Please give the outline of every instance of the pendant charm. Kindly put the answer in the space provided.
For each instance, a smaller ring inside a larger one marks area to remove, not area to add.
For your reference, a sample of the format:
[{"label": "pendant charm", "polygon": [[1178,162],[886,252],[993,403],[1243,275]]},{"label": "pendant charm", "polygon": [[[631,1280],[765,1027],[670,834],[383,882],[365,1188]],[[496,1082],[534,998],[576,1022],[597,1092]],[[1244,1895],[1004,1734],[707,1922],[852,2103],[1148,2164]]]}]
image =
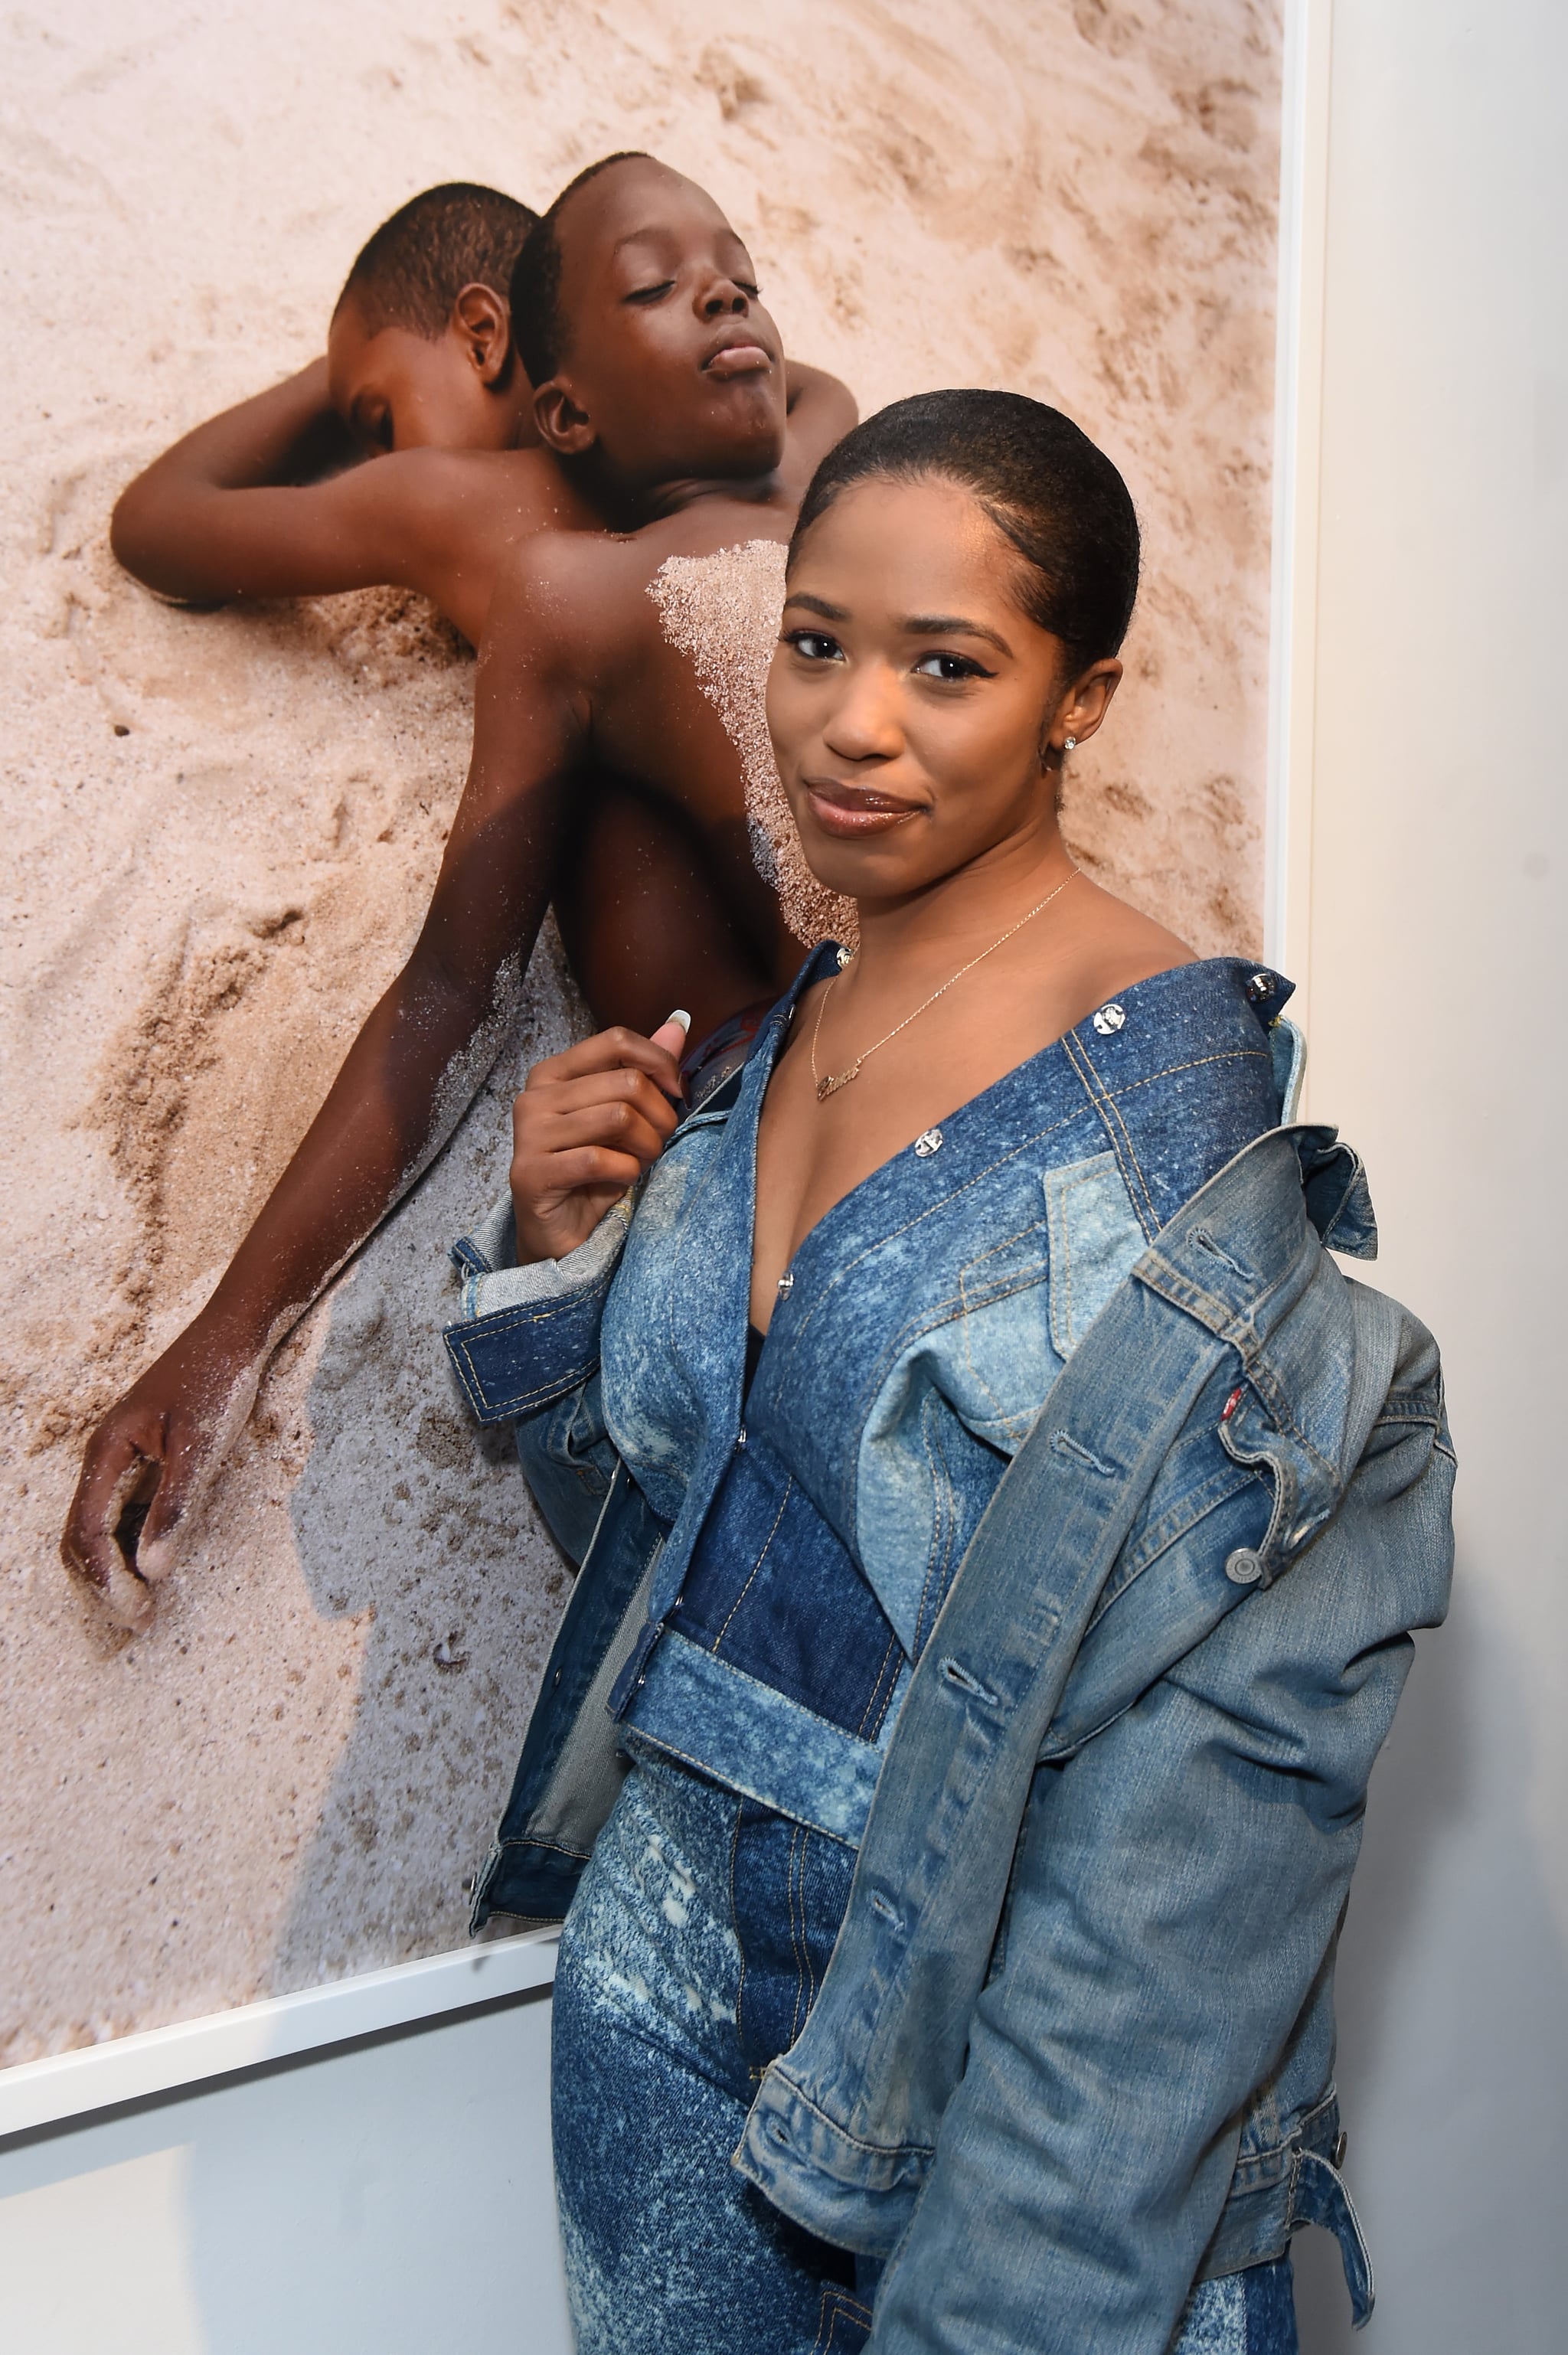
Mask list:
[{"label": "pendant charm", "polygon": [[840,1073],[825,1075],[816,1082],[816,1099],[821,1103],[848,1085],[859,1074],[861,1065],[859,1059],[854,1064]]}]

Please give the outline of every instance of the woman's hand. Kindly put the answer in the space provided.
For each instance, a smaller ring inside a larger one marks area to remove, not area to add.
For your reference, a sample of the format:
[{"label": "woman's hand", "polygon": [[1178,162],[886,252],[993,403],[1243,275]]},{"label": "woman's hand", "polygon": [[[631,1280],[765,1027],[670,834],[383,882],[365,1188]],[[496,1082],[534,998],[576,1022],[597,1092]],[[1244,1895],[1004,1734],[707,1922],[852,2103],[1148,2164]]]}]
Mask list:
[{"label": "woman's hand", "polygon": [[133,1632],[145,1629],[154,1615],[154,1587],[178,1561],[180,1530],[248,1416],[267,1352],[197,1318],[108,1413],[90,1439],[62,1541],[62,1560],[112,1620]]},{"label": "woman's hand", "polygon": [[685,1042],[689,1017],[677,1012],[647,1039],[623,1027],[605,1031],[533,1068],[513,1111],[514,1149],[509,1179],[516,1217],[519,1264],[563,1257],[587,1239],[609,1209],[654,1163],[678,1121],[681,1086],[677,1059]]}]

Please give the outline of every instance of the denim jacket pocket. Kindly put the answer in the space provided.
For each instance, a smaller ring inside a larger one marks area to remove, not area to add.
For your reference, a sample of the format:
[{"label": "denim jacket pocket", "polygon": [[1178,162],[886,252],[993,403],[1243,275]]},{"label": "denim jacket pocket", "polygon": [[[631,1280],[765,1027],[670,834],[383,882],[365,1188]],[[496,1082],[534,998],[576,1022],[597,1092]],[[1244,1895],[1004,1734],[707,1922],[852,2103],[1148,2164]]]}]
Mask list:
[{"label": "denim jacket pocket", "polygon": [[1050,1312],[1052,1346],[1065,1362],[1145,1248],[1145,1239],[1114,1153],[1107,1151],[1045,1174],[1050,1252]]}]

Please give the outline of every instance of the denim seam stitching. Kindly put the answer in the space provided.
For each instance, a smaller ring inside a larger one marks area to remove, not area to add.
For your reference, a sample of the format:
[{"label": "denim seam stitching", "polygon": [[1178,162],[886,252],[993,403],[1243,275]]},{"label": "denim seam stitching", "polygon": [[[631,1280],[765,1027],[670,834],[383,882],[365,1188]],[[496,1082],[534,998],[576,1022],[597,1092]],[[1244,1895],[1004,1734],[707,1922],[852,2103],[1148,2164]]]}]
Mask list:
[{"label": "denim seam stitching", "polygon": [[592,1851],[580,1851],[563,1843],[532,1835],[528,1835],[519,1838],[516,1838],[502,1840],[499,1844],[500,1852],[504,1853],[507,1849],[539,1848],[586,1863]]},{"label": "denim seam stitching", "polygon": [[715,1658],[735,1616],[760,1572],[784,1514],[794,1483],[794,1476],[786,1475],[786,1484],[775,1518],[763,1549],[743,1586],[734,1602],[710,1648],[710,1654]]},{"label": "denim seam stitching", "polygon": [[[937,1508],[933,1521],[932,1543],[914,1626],[915,1658],[923,1648],[921,1634],[932,1575],[936,1566],[939,1542],[944,1518],[946,1526],[946,1543],[943,1552],[944,1566],[951,1561],[953,1541],[957,1518],[953,1502],[953,1490],[938,1442],[933,1447],[927,1410],[934,1404],[934,1392],[929,1395],[921,1416],[923,1443],[926,1452]],[[946,1500],[945,1515],[941,1508],[944,1496]]]},{"label": "denim seam stitching", "polygon": [[923,2159],[934,2158],[934,2146],[910,2142],[884,2145],[869,2141],[830,2116],[776,2062],[773,2073],[787,2090],[791,2098],[795,2100],[835,2137],[857,2150],[878,2158],[896,2158],[908,2156]]},{"label": "denim seam stitching", "polygon": [[459,1339],[451,1343],[452,1353],[467,1397],[476,1411],[499,1415],[565,1394],[592,1375],[595,1360],[523,1391],[494,1398],[473,1363],[466,1344]]},{"label": "denim seam stitching", "polygon": [[1272,1065],[1272,1059],[1265,1050],[1235,1049],[1189,1060],[1111,1088],[1102,1080],[1106,1094],[1119,1099],[1157,1082],[1216,1063],[1242,1060],[1257,1060]]},{"label": "denim seam stitching", "polygon": [[866,1721],[880,1689],[891,1659],[895,1652],[902,1650],[896,1631],[891,1631],[877,1672],[877,1676],[857,1731],[860,1738],[875,1746],[897,1683],[896,1674],[889,1683],[877,1715],[875,1726],[868,1732]]},{"label": "denim seam stitching", "polygon": [[1136,1214],[1138,1206],[1128,1172],[1129,1164],[1141,1191],[1148,1220],[1139,1214],[1139,1221],[1151,1241],[1160,1226],[1148,1186],[1124,1121],[1113,1097],[1107,1092],[1085,1050],[1071,1032],[1063,1037],[1070,1063],[1079,1078],[1090,1103],[1099,1116],[1122,1170]]},{"label": "denim seam stitching", "polygon": [[921,1434],[931,1476],[934,1507],[932,1533],[925,1572],[917,1607],[913,1630],[915,1657],[919,1655],[925,1607],[937,1559],[943,1524],[942,1492],[944,1484],[940,1476],[929,1427],[929,1411],[935,1394],[928,1394],[921,1412]]},{"label": "denim seam stitching", "polygon": [[872,2310],[838,2286],[833,2285],[824,2289],[819,2314],[818,2331],[811,2355],[834,2355],[839,2320],[847,2319],[854,2326],[870,2329]]}]

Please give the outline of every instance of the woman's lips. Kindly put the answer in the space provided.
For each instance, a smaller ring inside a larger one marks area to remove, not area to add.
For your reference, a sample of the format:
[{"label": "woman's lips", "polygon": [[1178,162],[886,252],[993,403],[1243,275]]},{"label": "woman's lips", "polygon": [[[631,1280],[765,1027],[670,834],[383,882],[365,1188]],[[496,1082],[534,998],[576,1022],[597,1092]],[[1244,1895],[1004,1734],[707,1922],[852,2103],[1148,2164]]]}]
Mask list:
[{"label": "woman's lips", "polygon": [[807,781],[806,789],[813,817],[825,832],[841,838],[854,838],[889,831],[918,815],[918,806],[880,794],[834,783]]},{"label": "woman's lips", "polygon": [[725,379],[751,373],[770,371],[773,366],[771,357],[760,344],[749,342],[723,346],[705,363],[705,372],[717,378]]}]

